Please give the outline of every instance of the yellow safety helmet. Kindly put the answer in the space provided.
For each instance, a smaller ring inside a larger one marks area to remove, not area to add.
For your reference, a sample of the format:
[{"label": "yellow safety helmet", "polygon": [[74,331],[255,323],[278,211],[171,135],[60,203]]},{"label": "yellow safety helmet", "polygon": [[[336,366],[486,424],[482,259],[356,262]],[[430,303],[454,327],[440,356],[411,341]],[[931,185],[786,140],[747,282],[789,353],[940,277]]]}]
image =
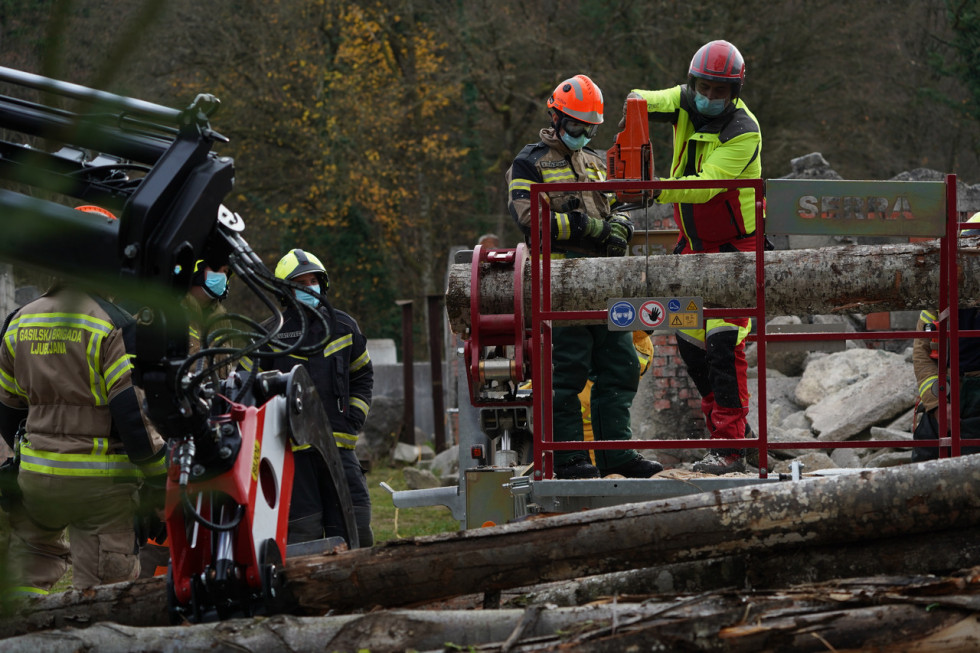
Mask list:
[{"label": "yellow safety helmet", "polygon": [[298,248],[292,250],[280,259],[275,269],[274,275],[279,279],[290,280],[303,274],[312,273],[320,280],[321,294],[325,294],[329,287],[329,277],[321,261],[314,255]]},{"label": "yellow safety helmet", "polygon": [[[980,236],[980,229],[962,229],[960,233],[961,236]],[[972,215],[966,222],[972,223],[976,223],[980,222],[980,211]]]}]

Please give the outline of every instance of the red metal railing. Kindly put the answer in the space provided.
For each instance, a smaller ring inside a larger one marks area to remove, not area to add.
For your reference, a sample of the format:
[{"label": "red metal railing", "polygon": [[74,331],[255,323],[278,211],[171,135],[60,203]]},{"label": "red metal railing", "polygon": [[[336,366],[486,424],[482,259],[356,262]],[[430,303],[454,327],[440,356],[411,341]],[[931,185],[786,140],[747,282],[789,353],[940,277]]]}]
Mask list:
[{"label": "red metal railing", "polygon": [[[766,344],[770,342],[870,339],[876,340],[932,337],[934,333],[914,331],[879,331],[856,333],[766,333],[764,256],[755,256],[756,306],[739,308],[703,309],[703,318],[748,317],[755,321],[758,362],[758,439],[676,439],[589,441],[584,447],[582,442],[554,442],[553,437],[552,386],[552,322],[583,320],[606,322],[606,310],[572,311],[554,311],[551,298],[551,252],[550,219],[542,226],[541,215],[551,216],[543,197],[545,192],[596,190],[596,183],[531,184],[531,352],[534,428],[534,479],[553,477],[553,452],[562,450],[607,449],[757,448],[759,452],[759,475],[765,477],[769,450],[788,449],[873,448],[930,446],[950,447],[952,456],[960,455],[961,446],[980,446],[980,439],[961,440],[959,424],[959,337],[980,337],[980,331],[959,331],[956,309],[958,296],[956,284],[949,281],[958,279],[957,240],[961,227],[956,208],[956,175],[946,175],[946,235],[940,239],[939,338],[939,370],[950,368],[950,386],[953,420],[949,428],[950,436],[936,441],[909,441],[905,440],[768,442],[766,388]],[[763,252],[765,235],[763,209],[764,179],[712,181],[602,182],[602,191],[709,188],[752,188],[756,194],[756,222],[755,253]],[[939,405],[944,405],[947,393],[944,375],[939,374]],[[946,433],[947,419],[945,411],[938,411],[940,433]]]}]

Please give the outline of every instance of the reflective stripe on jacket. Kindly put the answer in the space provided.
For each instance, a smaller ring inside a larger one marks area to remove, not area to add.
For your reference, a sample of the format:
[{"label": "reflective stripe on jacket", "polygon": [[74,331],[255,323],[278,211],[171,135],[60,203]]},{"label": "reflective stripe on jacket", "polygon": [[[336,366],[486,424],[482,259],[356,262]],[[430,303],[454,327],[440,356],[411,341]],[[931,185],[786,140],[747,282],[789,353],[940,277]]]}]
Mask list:
[{"label": "reflective stripe on jacket", "polygon": [[[938,392],[937,385],[939,376],[938,359],[938,338],[918,338],[913,341],[913,367],[916,379],[917,390],[920,401],[926,411],[930,411],[938,406]],[[959,374],[973,376],[980,372],[980,338],[959,338]],[[980,308],[957,309],[958,329],[967,330],[980,330]],[[936,312],[922,309],[916,327],[916,331],[925,331],[929,325],[935,327],[937,320]]]},{"label": "reflective stripe on jacket", "polygon": [[130,462],[127,454],[109,454],[103,453],[81,454],[69,454],[36,450],[25,442],[20,446],[21,458],[21,470],[57,476],[88,477],[128,477],[137,478],[142,475],[140,468]]},{"label": "reflective stripe on jacket", "polygon": [[[352,317],[342,311],[334,309],[336,319],[331,324],[332,337],[320,354],[309,357],[292,354],[271,358],[258,358],[260,372],[275,369],[288,373],[296,364],[302,364],[309,372],[331,424],[336,444],[339,448],[354,449],[361,429],[369,412],[373,394],[373,367],[366,344],[367,340]],[[278,340],[291,345],[301,334],[299,330],[301,322],[296,308],[289,308],[284,313],[284,322]],[[310,320],[304,344],[316,343],[323,338],[323,324],[318,320]],[[255,361],[245,358],[240,365],[245,371],[252,372]]]}]

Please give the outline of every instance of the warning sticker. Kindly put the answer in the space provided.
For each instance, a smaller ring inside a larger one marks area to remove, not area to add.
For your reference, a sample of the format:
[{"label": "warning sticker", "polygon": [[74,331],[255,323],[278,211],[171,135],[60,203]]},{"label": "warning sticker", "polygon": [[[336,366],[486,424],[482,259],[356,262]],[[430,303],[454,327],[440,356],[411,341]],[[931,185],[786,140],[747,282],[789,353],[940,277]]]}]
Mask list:
[{"label": "warning sticker", "polygon": [[685,328],[689,329],[698,327],[699,323],[697,313],[676,313],[671,315],[669,322],[669,326],[673,328]]},{"label": "warning sticker", "polygon": [[648,328],[655,328],[661,325],[665,321],[666,313],[664,306],[659,301],[653,300],[645,301],[640,307],[639,312],[639,318],[641,323]]},{"label": "warning sticker", "polygon": [[699,297],[678,297],[607,298],[607,328],[611,331],[643,330],[649,332],[667,332],[682,329],[698,329],[703,327],[703,300]]}]

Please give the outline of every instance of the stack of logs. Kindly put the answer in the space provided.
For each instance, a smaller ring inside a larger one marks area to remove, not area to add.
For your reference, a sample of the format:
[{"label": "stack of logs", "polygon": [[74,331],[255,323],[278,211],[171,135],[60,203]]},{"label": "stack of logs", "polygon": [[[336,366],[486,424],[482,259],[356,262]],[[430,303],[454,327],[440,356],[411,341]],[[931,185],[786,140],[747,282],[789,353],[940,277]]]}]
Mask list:
[{"label": "stack of logs", "polygon": [[[286,565],[289,615],[177,627],[168,626],[165,581],[159,578],[45,596],[0,622],[0,650],[212,650],[223,645],[241,650],[442,650],[446,643],[522,652],[571,646],[577,650],[624,650],[630,646],[666,645],[665,650],[834,650],[921,646],[915,650],[972,650],[980,640],[980,568],[980,511],[980,455],[898,467],[744,487],[541,518],[484,529],[390,542],[376,547],[290,559]],[[499,599],[519,595],[496,610]]]}]

